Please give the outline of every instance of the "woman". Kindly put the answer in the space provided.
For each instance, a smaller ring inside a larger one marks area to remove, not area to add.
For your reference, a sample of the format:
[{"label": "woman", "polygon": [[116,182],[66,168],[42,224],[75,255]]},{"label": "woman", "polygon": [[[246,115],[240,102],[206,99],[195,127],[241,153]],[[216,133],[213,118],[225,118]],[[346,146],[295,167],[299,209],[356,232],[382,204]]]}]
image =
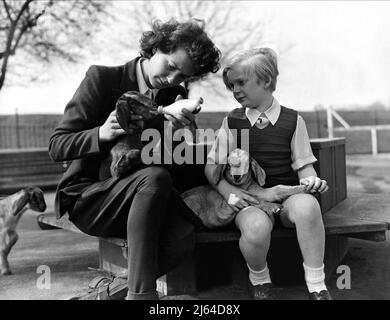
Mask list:
[{"label": "woman", "polygon": [[64,116],[50,138],[49,151],[54,161],[74,160],[58,185],[56,197],[56,210],[58,218],[68,211],[69,218],[79,229],[88,234],[101,237],[125,237],[128,242],[128,260],[127,299],[157,299],[156,279],[173,268],[192,250],[194,243],[193,225],[183,217],[189,209],[185,205],[173,185],[172,174],[176,167],[160,166],[146,166],[121,179],[110,178],[104,181],[98,181],[99,166],[114,140],[124,132],[117,122],[114,109],[117,100],[125,91],[138,91],[154,99],[158,105],[179,107],[172,109],[181,110],[169,115],[159,115],[149,121],[145,121],[145,128],[156,128],[162,133],[164,120],[172,121],[174,128],[180,128],[192,121],[194,116],[186,110],[200,105],[201,99],[179,99],[186,96],[185,89],[178,84],[191,77],[200,77],[210,72],[216,72],[219,68],[220,52],[209,38],[201,26],[192,21],[182,23],[172,20],[165,23],[155,22],[151,31],[143,33],[140,43],[141,56],[120,67],[91,66],[73,97],[66,107]]}]

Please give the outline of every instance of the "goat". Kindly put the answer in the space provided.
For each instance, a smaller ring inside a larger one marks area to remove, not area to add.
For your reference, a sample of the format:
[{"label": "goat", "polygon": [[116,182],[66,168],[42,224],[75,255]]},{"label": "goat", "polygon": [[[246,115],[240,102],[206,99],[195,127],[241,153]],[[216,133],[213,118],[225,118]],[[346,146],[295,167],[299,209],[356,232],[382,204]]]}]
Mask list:
[{"label": "goat", "polygon": [[28,209],[40,212],[46,211],[46,204],[42,190],[36,187],[27,187],[7,197],[0,200],[0,273],[3,275],[8,275],[12,274],[8,261],[8,256],[12,248],[18,240],[18,236],[16,229],[18,223],[24,212]]}]

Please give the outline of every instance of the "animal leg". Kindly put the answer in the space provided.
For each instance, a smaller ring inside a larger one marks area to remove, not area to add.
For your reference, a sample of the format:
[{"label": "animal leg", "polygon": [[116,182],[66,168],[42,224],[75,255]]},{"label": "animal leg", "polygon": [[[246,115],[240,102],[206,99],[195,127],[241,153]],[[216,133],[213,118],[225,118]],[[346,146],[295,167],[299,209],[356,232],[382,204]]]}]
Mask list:
[{"label": "animal leg", "polygon": [[274,187],[270,188],[262,188],[256,184],[252,184],[249,189],[249,191],[256,196],[258,200],[263,200],[271,202],[280,202],[292,195],[305,192],[305,186],[303,185],[292,186],[282,185],[278,185]]},{"label": "animal leg", "polygon": [[14,231],[6,230],[0,233],[0,273],[3,275],[8,275],[12,274],[9,264],[8,260],[8,256],[13,246],[14,246],[18,239],[18,234]]},{"label": "animal leg", "polygon": [[135,166],[140,164],[141,162],[141,150],[137,149],[132,149],[127,152],[120,155],[116,155],[113,159],[110,170],[113,177],[119,177],[119,178],[123,177],[129,173]]},{"label": "animal leg", "polygon": [[260,200],[259,203],[259,205],[255,205],[255,206],[263,211],[269,216],[271,216],[278,213],[282,210],[283,206],[280,204],[270,202],[262,200]]},{"label": "animal leg", "polygon": [[290,186],[284,185],[278,185],[272,188],[276,194],[276,196],[284,200],[285,199],[290,196],[296,194],[305,192],[305,186],[303,185]]}]

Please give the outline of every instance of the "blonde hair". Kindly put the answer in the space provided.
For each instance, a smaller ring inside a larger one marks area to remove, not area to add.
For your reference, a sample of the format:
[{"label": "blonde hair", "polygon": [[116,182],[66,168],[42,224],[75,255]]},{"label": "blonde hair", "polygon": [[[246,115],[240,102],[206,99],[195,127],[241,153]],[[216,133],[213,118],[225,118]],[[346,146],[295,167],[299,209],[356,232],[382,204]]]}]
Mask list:
[{"label": "blonde hair", "polygon": [[231,58],[230,63],[224,68],[223,73],[223,80],[227,88],[231,91],[233,91],[232,85],[229,81],[227,74],[229,70],[238,65],[243,69],[244,73],[250,76],[256,76],[258,80],[262,80],[266,82],[270,82],[269,88],[271,92],[275,91],[277,81],[277,77],[279,74],[277,60],[277,56],[275,51],[269,48],[256,48],[239,52]]}]

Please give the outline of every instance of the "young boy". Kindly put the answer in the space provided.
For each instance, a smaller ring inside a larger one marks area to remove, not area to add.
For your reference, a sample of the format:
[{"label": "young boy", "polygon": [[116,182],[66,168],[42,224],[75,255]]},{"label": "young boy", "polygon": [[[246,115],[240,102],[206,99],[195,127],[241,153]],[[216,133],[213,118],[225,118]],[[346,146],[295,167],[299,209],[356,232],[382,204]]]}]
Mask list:
[{"label": "young boy", "polygon": [[324,254],[325,234],[320,207],[316,199],[311,193],[328,191],[327,181],[319,179],[312,165],[316,160],[312,153],[304,120],[295,110],[281,106],[273,96],[278,75],[277,58],[275,52],[268,48],[260,48],[241,52],[232,58],[231,63],[223,70],[223,77],[226,87],[233,92],[234,98],[243,106],[230,112],[223,122],[220,132],[208,157],[208,163],[205,168],[206,177],[212,183],[213,173],[216,167],[235,147],[234,138],[231,129],[237,129],[238,134],[236,138],[239,142],[242,129],[249,130],[249,153],[266,172],[266,188],[280,184],[289,185],[306,184],[306,193],[297,194],[282,200],[283,210],[279,215],[274,217],[251,205],[256,203],[255,199],[246,191],[231,185],[223,178],[214,186],[234,209],[237,213],[235,223],[241,233],[239,247],[248,265],[250,281],[252,285],[254,299],[266,300],[274,298],[273,289],[266,260],[272,232],[276,217],[283,227],[296,228],[298,241],[303,257],[303,267],[310,300],[331,300],[324,281],[325,277],[323,260]]}]

